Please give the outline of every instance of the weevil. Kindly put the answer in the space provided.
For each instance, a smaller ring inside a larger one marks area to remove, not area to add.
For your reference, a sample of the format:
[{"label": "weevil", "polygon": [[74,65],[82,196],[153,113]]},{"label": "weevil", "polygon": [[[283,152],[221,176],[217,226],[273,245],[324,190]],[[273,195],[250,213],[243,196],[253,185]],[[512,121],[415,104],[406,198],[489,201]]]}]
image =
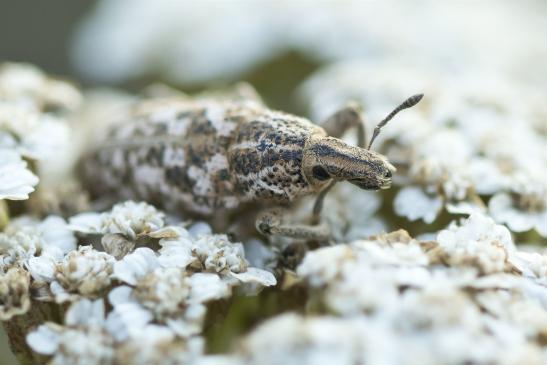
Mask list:
[{"label": "weevil", "polygon": [[[204,217],[220,211],[233,210],[246,203],[256,203],[265,207],[256,219],[256,229],[264,235],[277,235],[314,240],[327,240],[330,231],[319,219],[324,197],[334,184],[341,181],[347,181],[367,191],[390,188],[395,169],[385,156],[371,150],[372,144],[383,126],[400,111],[413,106],[421,100],[422,94],[408,98],[377,125],[367,148],[364,123],[358,105],[348,105],[336,112],[319,126],[306,119],[282,112],[270,110],[263,104],[250,98],[219,99],[211,98],[164,97],[141,101],[123,122],[116,125],[109,131],[108,137],[85,157],[82,164],[85,182],[95,195],[114,195],[118,199],[137,199],[147,201],[169,212],[187,211]],[[283,208],[302,196],[318,193],[310,225],[283,224]],[[352,146],[339,138],[351,127],[358,130],[358,146]]]}]

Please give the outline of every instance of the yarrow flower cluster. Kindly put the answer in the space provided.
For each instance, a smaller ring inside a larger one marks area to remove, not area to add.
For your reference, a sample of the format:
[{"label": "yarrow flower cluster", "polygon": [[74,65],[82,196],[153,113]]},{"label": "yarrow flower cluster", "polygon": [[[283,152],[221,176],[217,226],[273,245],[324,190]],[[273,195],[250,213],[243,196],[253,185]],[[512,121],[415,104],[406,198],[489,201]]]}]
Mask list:
[{"label": "yarrow flower cluster", "polygon": [[515,248],[508,230],[482,214],[474,213],[471,217],[440,232],[435,241],[419,241],[400,231],[360,241],[323,248],[308,253],[298,269],[298,275],[315,293],[311,300],[320,302],[314,315],[285,314],[265,322],[243,340],[241,348],[229,360],[239,364],[256,363],[312,364],[321,361],[344,363],[458,363],[473,362],[502,363],[510,358],[510,363],[542,363],[546,360],[541,335],[546,328],[547,308],[545,304],[547,293],[537,268],[545,256],[537,254],[531,256]]},{"label": "yarrow flower cluster", "polygon": [[[367,121],[381,120],[392,108],[417,90],[428,90],[428,97],[435,101],[430,104],[423,103],[399,116],[380,134],[376,149],[387,156],[398,169],[394,182],[399,188],[393,202],[395,213],[412,221],[420,220],[431,224],[444,212],[452,214],[468,214],[479,211],[489,211],[497,222],[506,224],[514,233],[533,229],[546,238],[546,204],[547,178],[544,167],[547,162],[545,134],[540,133],[545,114],[542,106],[537,103],[534,90],[520,85],[506,76],[484,72],[465,75],[428,71],[419,66],[413,69],[389,62],[354,61],[331,64],[312,76],[300,89],[316,119],[322,119],[350,98],[363,103]],[[380,100],[375,90],[382,90],[383,95]],[[369,122],[368,128],[373,128],[375,123]],[[407,85],[403,91],[398,85]]]},{"label": "yarrow flower cluster", "polygon": [[[0,279],[0,317],[4,322],[20,315],[31,316],[40,311],[37,303],[51,302],[71,304],[62,323],[49,322],[26,334],[28,344],[34,352],[51,357],[51,364],[102,364],[117,361],[139,362],[141,352],[151,359],[158,357],[159,348],[170,349],[166,352],[175,359],[196,357],[203,353],[203,333],[209,304],[228,299],[236,287],[253,286],[245,292],[256,294],[261,287],[276,285],[276,279],[270,272],[249,266],[241,243],[231,243],[225,235],[213,235],[203,222],[190,227],[189,231],[181,225],[166,225],[164,213],[147,204],[128,201],[117,205],[109,211],[101,213],[87,212],[79,214],[69,219],[70,224],[60,217],[51,216],[42,221],[26,217],[13,220],[0,235],[0,254],[2,275]],[[103,251],[105,243],[120,243],[126,247],[117,250],[118,257]],[[137,345],[150,336],[154,337],[144,349]],[[9,330],[15,336],[21,336],[15,327]],[[156,252],[142,244],[159,247]],[[107,297],[109,311],[105,310]]]}]

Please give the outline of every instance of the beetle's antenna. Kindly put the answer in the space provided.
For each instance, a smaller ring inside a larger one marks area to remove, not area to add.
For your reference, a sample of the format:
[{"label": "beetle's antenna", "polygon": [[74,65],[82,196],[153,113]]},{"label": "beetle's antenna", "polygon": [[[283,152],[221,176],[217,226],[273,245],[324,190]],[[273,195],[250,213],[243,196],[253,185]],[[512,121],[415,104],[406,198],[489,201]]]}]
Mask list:
[{"label": "beetle's antenna", "polygon": [[385,126],[397,113],[404,109],[412,107],[418,103],[422,98],[424,94],[417,94],[412,96],[407,99],[400,105],[396,108],[376,126],[374,130],[373,135],[369,143],[368,149],[370,150],[371,146],[373,142],[379,134],[381,128]]}]

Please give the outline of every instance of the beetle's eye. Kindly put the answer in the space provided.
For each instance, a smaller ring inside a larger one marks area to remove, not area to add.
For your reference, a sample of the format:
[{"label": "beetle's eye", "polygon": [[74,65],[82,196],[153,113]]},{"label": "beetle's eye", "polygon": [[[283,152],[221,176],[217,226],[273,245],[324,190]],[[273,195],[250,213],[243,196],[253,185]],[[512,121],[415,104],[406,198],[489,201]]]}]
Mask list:
[{"label": "beetle's eye", "polygon": [[389,170],[388,170],[384,173],[384,177],[387,178],[391,178],[392,176],[392,172]]},{"label": "beetle's eye", "polygon": [[317,165],[313,167],[312,171],[314,178],[318,179],[318,180],[322,181],[326,180],[330,178],[330,176],[328,173],[322,166]]}]

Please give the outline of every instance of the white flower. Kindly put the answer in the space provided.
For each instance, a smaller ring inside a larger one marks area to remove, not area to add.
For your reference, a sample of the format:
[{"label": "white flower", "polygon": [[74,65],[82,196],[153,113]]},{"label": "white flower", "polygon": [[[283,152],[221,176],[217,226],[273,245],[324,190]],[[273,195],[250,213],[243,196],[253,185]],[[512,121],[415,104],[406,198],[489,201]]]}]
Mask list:
[{"label": "white flower", "polygon": [[297,272],[299,276],[304,278],[312,287],[323,288],[322,300],[328,308],[344,316],[355,315],[363,312],[367,313],[389,309],[397,305],[397,299],[400,288],[407,286],[420,286],[431,280],[431,276],[424,267],[428,264],[428,258],[421,249],[417,241],[411,239],[406,232],[400,231],[373,238],[375,241],[356,241],[348,245],[340,245],[324,248],[307,253]]},{"label": "white flower", "polygon": [[202,236],[193,243],[192,250],[193,254],[197,257],[203,270],[220,273],[232,272],[237,273],[245,271],[248,265],[244,257],[244,251],[241,243],[233,243],[228,240],[227,236],[223,235],[211,235],[209,236]]},{"label": "white flower", "polygon": [[228,297],[231,293],[229,285],[215,274],[207,273],[197,273],[189,276],[184,269],[176,268],[156,268],[138,279],[133,287],[125,286],[118,287],[110,292],[109,298],[114,310],[108,319],[108,327],[114,337],[120,340],[130,337],[134,338],[144,332],[153,320],[164,323],[172,333],[185,338],[200,333],[202,328],[206,312],[205,302]]},{"label": "white flower", "polygon": [[229,241],[225,235],[200,234],[195,238],[191,238],[188,232],[185,231],[176,238],[166,238],[160,240],[161,249],[159,259],[160,264],[164,267],[170,267],[185,268],[190,271],[207,272],[217,273],[222,276],[227,280],[234,277],[238,282],[245,283],[254,283],[263,286],[271,286],[276,284],[276,279],[270,272],[256,268],[248,267],[248,263],[245,259],[243,245],[240,243],[233,243]]},{"label": "white flower", "polygon": [[193,241],[188,232],[175,238],[165,238],[160,240],[161,249],[160,250],[159,262],[165,267],[176,267],[185,268],[189,265],[197,262],[197,258],[193,254]]},{"label": "white flower", "polygon": [[106,253],[97,251],[90,246],[81,246],[78,250],[68,253],[60,263],[56,265],[55,281],[51,282],[51,289],[58,302],[62,302],[67,300],[71,300],[74,296],[97,297],[106,289],[110,286],[111,280],[111,275],[113,270],[114,258]]},{"label": "white flower", "polygon": [[337,245],[335,246],[312,251],[307,253],[297,270],[298,275],[302,277],[307,277],[312,286],[320,286],[328,283],[335,279],[340,274],[341,268],[347,261],[356,261],[356,254],[348,245]]},{"label": "white flower", "polygon": [[71,228],[79,232],[93,234],[121,234],[131,239],[135,239],[139,235],[145,235],[158,230],[164,226],[164,214],[155,209],[153,206],[143,202],[138,203],[131,201],[117,204],[110,211],[101,214],[88,212],[77,215],[70,219]]},{"label": "white flower", "polygon": [[479,213],[474,213],[459,226],[453,224],[447,229],[440,232],[436,238],[445,261],[450,265],[469,265],[477,267],[483,273],[491,273],[507,270],[507,262],[509,253],[515,250],[510,233],[504,226],[498,225],[490,218]]},{"label": "white flower", "polygon": [[34,187],[38,184],[39,179],[27,167],[27,163],[20,156],[17,152],[6,149],[0,149],[0,199],[6,199],[19,200],[28,199],[29,194],[34,191]]},{"label": "white flower", "polygon": [[103,233],[120,233],[134,239],[139,234],[152,232],[157,230],[164,225],[164,214],[158,211],[151,205],[144,203],[137,203],[130,201],[124,203],[115,205],[106,217],[103,215],[102,226]]},{"label": "white flower", "polygon": [[257,268],[249,267],[245,272],[239,273],[232,273],[232,276],[244,283],[257,283],[263,286],[275,286],[277,282],[276,278],[274,276],[271,272]]},{"label": "white flower", "polygon": [[164,319],[165,317],[176,313],[182,309],[185,305],[190,293],[190,280],[187,276],[185,271],[177,268],[160,268],[149,273],[138,281],[132,294],[141,305],[157,315],[160,319]]},{"label": "white flower", "polygon": [[[54,262],[60,261],[66,253],[76,248],[76,239],[73,234],[68,228],[66,223],[62,218],[55,216],[50,216],[41,222],[28,217],[22,217],[14,220],[5,228],[5,232],[0,234],[0,254],[4,254],[3,264],[16,263],[22,265],[29,265],[29,260],[38,256],[50,259]],[[38,272],[36,277],[41,276]],[[31,274],[34,274],[31,269]]]},{"label": "white flower", "polygon": [[71,305],[65,317],[65,326],[49,322],[40,326],[35,330],[29,333],[26,338],[27,344],[35,351],[40,354],[52,356],[51,364],[60,365],[76,364],[81,365],[87,364],[96,365],[111,363],[114,355],[113,339],[106,332],[103,327],[104,319],[104,305],[101,299],[94,302],[84,300]]},{"label": "white flower", "polygon": [[471,332],[481,332],[480,313],[479,308],[475,305],[465,293],[460,290],[453,287],[447,287],[431,286],[420,290],[409,290],[404,293],[399,303],[400,307],[400,311],[397,315],[396,324],[398,328],[405,332],[412,333],[416,331],[438,327],[461,327]]},{"label": "white flower", "polygon": [[495,220],[501,223],[507,224],[510,229],[515,232],[523,232],[534,228],[542,237],[547,237],[547,188],[544,186],[533,181],[523,182],[516,186],[515,190],[512,194],[508,193],[499,193],[492,197],[489,202],[489,210]]},{"label": "white flower", "polygon": [[156,268],[160,267],[160,264],[156,255],[150,248],[138,248],[132,253],[125,256],[122,260],[114,263],[113,276],[118,279],[128,284],[135,285],[137,281]]},{"label": "white flower", "polygon": [[216,275],[209,273],[196,273],[190,276],[190,281],[191,289],[189,299],[190,303],[203,303],[209,301],[223,298],[231,295],[229,286]]},{"label": "white flower", "polygon": [[443,199],[437,195],[431,196],[426,194],[421,188],[413,186],[403,188],[398,192],[394,202],[394,209],[397,215],[403,216],[407,218],[411,221],[421,219],[428,224],[433,222],[441,210],[443,205]]}]

